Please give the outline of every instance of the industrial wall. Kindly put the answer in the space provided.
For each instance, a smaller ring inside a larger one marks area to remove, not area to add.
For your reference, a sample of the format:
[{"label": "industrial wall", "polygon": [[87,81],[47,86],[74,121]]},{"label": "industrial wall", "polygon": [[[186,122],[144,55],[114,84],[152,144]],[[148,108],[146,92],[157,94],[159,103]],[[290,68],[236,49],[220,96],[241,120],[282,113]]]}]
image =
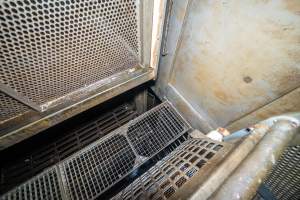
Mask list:
[{"label": "industrial wall", "polygon": [[170,12],[169,19],[165,27],[166,31],[163,55],[160,60],[158,79],[155,89],[160,96],[170,99],[189,120],[195,126],[205,131],[221,126],[229,127],[230,130],[236,130],[273,115],[300,110],[300,0],[294,0],[225,0],[221,1],[197,0],[184,1],[174,0],[169,2],[169,8]]}]

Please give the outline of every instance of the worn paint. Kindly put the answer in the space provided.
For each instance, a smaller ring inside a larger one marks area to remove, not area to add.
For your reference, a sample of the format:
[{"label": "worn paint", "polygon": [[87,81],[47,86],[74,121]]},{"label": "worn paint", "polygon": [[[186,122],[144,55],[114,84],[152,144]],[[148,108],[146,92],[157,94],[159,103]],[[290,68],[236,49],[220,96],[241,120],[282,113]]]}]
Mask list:
[{"label": "worn paint", "polygon": [[222,1],[193,1],[187,19],[175,59],[170,84],[195,108],[199,107],[206,112],[208,116],[221,126],[227,125],[236,120],[260,108],[300,86],[300,1],[296,0],[243,1],[230,0]]}]

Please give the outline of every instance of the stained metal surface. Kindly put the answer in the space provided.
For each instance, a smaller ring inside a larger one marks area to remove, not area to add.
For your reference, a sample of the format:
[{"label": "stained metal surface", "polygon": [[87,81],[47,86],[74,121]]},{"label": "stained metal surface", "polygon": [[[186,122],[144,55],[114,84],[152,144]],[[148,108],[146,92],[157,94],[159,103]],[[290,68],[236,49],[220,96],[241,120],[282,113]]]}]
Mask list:
[{"label": "stained metal surface", "polygon": [[[173,12],[170,19],[170,30],[173,23],[179,22],[178,30],[173,26],[175,30],[168,35],[169,47],[170,55],[162,56],[161,71],[156,88],[161,97],[165,97],[171,100],[174,96],[168,96],[168,87],[175,90],[174,94],[178,93],[177,99],[181,99],[178,105],[183,104],[186,108],[191,107],[198,113],[194,115],[191,109],[181,109],[183,114],[187,116],[193,115],[200,119],[198,126],[204,126],[205,130],[216,126],[226,126],[271,103],[278,100],[283,96],[293,91],[300,86],[299,49],[298,41],[300,30],[300,18],[299,14],[300,4],[298,0],[286,1],[258,1],[252,2],[246,1],[240,2],[231,0],[219,2],[200,1],[192,0],[186,9],[182,9],[181,1],[173,0]],[[284,113],[290,111],[274,105],[274,112]],[[262,118],[252,115],[254,123],[258,122]],[[272,114],[272,110],[264,114],[268,117]],[[178,16],[186,16],[179,21]],[[291,108],[294,103],[287,103]],[[297,111],[297,106],[291,111]],[[236,130],[243,128],[242,124]],[[189,121],[194,123],[191,116]],[[252,13],[256,13],[254,17]]]},{"label": "stained metal surface", "polygon": [[214,158],[220,154],[219,150],[222,149],[224,144],[213,141],[206,138],[201,139],[189,139],[178,147],[166,157],[160,161],[126,188],[114,197],[112,199],[149,199],[167,199],[173,196],[179,188],[180,188],[185,184],[207,164],[207,162],[214,162]]},{"label": "stained metal surface", "polygon": [[33,112],[32,110],[28,112],[28,115],[22,115],[18,117],[13,119],[7,123],[0,124],[0,150],[4,149],[10,146],[36,134],[44,130],[76,115],[105,101],[122,93],[154,78],[153,70],[147,71],[149,70],[139,69],[133,73],[127,74],[117,79],[110,84],[105,85],[98,90],[89,91],[89,98],[83,97],[80,102],[72,102],[56,109],[51,110],[47,112],[41,113]]},{"label": "stained metal surface", "polygon": [[258,144],[257,146],[238,167],[224,183],[220,187],[217,191],[210,199],[252,199],[255,195],[259,186],[267,176],[267,173],[278,160],[285,148],[287,146],[294,136],[294,135],[299,133],[299,121],[300,117],[298,113],[297,118],[297,124],[289,120],[280,120],[274,121],[267,133]]}]

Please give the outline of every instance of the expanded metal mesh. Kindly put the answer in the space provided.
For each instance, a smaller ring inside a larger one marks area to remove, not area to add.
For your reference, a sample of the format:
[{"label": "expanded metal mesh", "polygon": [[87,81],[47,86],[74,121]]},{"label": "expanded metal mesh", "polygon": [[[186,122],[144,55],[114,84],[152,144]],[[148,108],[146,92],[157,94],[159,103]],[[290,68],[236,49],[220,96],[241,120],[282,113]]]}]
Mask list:
[{"label": "expanded metal mesh", "polygon": [[[137,66],[140,46],[138,24],[138,10],[137,0],[62,0],[58,1],[54,0],[43,1],[39,0],[1,0],[0,5],[0,41],[1,45],[0,52],[0,82],[13,91],[35,104],[40,106],[75,91],[83,88],[113,75]],[[22,108],[12,108],[10,112],[17,111]]]},{"label": "expanded metal mesh", "polygon": [[24,199],[33,200],[39,200],[44,199],[59,200],[63,199],[59,183],[59,179],[57,171],[55,167],[53,167],[33,178],[1,197],[0,196],[1,200],[26,200]]},{"label": "expanded metal mesh", "polygon": [[166,157],[160,161],[154,166],[149,170],[137,179],[130,185],[114,197],[112,199],[118,200],[122,199],[126,200],[141,199],[152,199],[159,200],[167,199],[170,197],[192,177],[211,159],[217,154],[219,150],[223,148],[222,144],[217,142],[205,139],[189,139],[182,144],[174,151]]},{"label": "expanded metal mesh", "polygon": [[265,184],[273,195],[279,200],[300,200],[300,145],[296,146],[291,146],[287,148],[272,170],[265,182]]},{"label": "expanded metal mesh", "polygon": [[[67,184],[66,186],[70,199],[91,199],[99,195],[105,191],[126,175],[127,175],[148,159],[149,159],[188,130],[188,126],[180,117],[168,102],[165,102],[133,120],[127,125],[116,130],[107,138],[100,143],[96,143],[91,147],[85,149],[81,152],[73,157],[61,163],[61,167]],[[149,138],[150,134],[152,139],[148,142],[153,145],[151,152],[149,150],[147,156],[143,153],[145,148],[150,148],[147,146],[136,145],[136,140],[144,140],[144,138]],[[143,130],[145,126],[151,126],[152,128],[148,131],[132,131],[132,127]],[[163,123],[166,129],[160,128]],[[156,121],[165,121],[161,124]],[[168,137],[173,133],[173,137]],[[169,119],[173,119],[173,121],[169,121]]]}]

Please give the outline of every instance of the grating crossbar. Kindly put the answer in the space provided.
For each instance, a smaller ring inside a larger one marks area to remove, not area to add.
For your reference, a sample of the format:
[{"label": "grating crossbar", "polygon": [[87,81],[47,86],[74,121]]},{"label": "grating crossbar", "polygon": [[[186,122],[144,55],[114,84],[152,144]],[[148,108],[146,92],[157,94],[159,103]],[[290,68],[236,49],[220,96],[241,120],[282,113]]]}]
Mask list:
[{"label": "grating crossbar", "polygon": [[219,150],[223,148],[223,144],[207,139],[189,139],[183,143],[174,151],[160,161],[118,194],[111,199],[118,200],[122,199],[126,200],[139,199],[156,200],[159,199],[161,200],[168,199],[192,177],[198,172],[199,172],[204,165],[217,154]]}]

